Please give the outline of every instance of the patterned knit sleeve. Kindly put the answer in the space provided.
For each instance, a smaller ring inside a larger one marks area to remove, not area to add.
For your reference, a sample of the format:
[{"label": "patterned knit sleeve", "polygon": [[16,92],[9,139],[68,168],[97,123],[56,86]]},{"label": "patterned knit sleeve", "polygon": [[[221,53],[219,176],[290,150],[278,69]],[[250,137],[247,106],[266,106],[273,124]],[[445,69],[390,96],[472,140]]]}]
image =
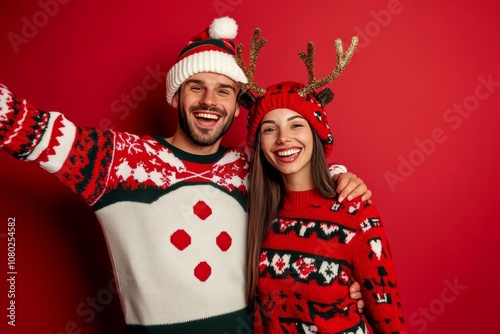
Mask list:
[{"label": "patterned knit sleeve", "polygon": [[367,203],[361,203],[365,206],[359,212],[359,228],[357,240],[354,246],[354,275],[360,284],[365,306],[364,312],[370,324],[376,333],[397,333],[401,334],[406,333],[401,305],[400,298],[395,269],[392,260],[388,240],[378,213],[374,206]]},{"label": "patterned knit sleeve", "polygon": [[0,84],[0,148],[18,159],[34,163],[51,173],[61,182],[73,191],[83,197],[87,203],[91,205],[96,202],[105,190],[109,170],[112,159],[114,134],[112,131],[102,131],[91,128],[77,127],[58,112],[45,112],[37,109],[25,100],[19,99],[5,86]]}]

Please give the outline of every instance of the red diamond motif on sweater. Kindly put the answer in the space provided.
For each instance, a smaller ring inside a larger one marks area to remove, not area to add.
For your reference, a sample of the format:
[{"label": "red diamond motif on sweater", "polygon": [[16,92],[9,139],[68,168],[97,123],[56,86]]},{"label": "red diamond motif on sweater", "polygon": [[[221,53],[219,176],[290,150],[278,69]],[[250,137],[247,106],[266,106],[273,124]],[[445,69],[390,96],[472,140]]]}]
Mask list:
[{"label": "red diamond motif on sweater", "polygon": [[230,247],[232,243],[232,239],[230,235],[227,232],[223,231],[217,236],[216,241],[216,242],[218,246],[223,252],[227,251]]},{"label": "red diamond motif on sweater", "polygon": [[193,207],[193,211],[196,216],[197,216],[202,220],[204,220],[209,217],[212,213],[212,211],[210,207],[203,201],[198,201]]},{"label": "red diamond motif on sweater", "polygon": [[194,275],[201,281],[204,282],[210,277],[211,273],[211,269],[210,264],[209,266],[207,262],[201,262],[195,267],[194,271]]},{"label": "red diamond motif on sweater", "polygon": [[183,250],[188,247],[191,243],[191,238],[189,234],[185,231],[181,229],[179,229],[172,234],[170,238],[170,242],[178,249],[182,251]]}]

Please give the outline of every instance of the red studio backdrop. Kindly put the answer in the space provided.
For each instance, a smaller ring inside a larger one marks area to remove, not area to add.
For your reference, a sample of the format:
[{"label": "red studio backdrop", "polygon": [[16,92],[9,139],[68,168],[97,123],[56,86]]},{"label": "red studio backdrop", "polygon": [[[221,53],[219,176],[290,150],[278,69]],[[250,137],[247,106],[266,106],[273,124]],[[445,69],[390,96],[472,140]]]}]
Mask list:
[{"label": "red studio backdrop", "polygon": [[[405,320],[411,333],[481,333],[494,331],[499,296],[499,220],[493,212],[500,184],[498,175],[500,78],[498,38],[500,5],[496,0],[474,1],[375,0],[366,3],[330,0],[302,2],[231,0],[195,1],[136,1],[4,0],[0,6],[0,82],[41,109],[62,111],[75,124],[169,137],[176,128],[176,114],[165,102],[165,75],[190,37],[208,26],[213,18],[228,15],[236,19],[240,27],[236,41],[249,45],[254,27],[260,27],[268,42],[259,56],[255,79],[262,87],[284,79],[307,81],[307,70],[297,55],[311,39],[316,45],[316,72],[322,77],[334,68],[335,58],[334,38],[341,37],[346,48],[353,34],[359,36],[359,48],[345,72],[330,86],[336,95],[327,109],[336,144],[329,161],[341,163],[361,177],[373,192],[373,200],[384,220],[399,279]],[[91,209],[47,173],[28,163],[17,161],[2,151],[0,155],[0,333],[121,333],[123,320],[104,237]],[[224,145],[241,145],[245,139],[245,112],[224,139]],[[8,241],[15,227],[15,251],[9,253]],[[7,274],[14,255],[16,275]],[[9,310],[12,300],[16,311]]]}]

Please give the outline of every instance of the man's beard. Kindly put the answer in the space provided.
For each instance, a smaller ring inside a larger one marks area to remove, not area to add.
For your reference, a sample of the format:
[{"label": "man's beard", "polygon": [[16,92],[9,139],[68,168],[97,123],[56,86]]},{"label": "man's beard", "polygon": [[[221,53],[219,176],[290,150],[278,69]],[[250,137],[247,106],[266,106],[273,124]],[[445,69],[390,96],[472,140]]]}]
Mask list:
[{"label": "man's beard", "polygon": [[[228,131],[234,119],[234,113],[228,121],[224,126],[217,129],[200,129],[199,128],[197,132],[193,127],[188,121],[187,113],[183,109],[182,105],[179,105],[178,110],[178,118],[180,127],[186,136],[194,143],[200,146],[210,146],[215,144],[218,140],[222,138],[224,134]],[[188,112],[190,113],[197,110],[216,111],[226,117],[227,113],[225,110],[218,108],[205,108],[197,105],[190,108]]]}]

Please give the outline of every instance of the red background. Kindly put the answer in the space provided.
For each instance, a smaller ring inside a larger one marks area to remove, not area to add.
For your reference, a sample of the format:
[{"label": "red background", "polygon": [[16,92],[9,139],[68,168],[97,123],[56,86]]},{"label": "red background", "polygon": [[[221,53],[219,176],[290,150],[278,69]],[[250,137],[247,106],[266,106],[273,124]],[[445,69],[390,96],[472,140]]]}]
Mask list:
[{"label": "red background", "polygon": [[[317,76],[324,76],[334,67],[334,38],[341,37],[346,44],[355,33],[360,37],[360,47],[346,71],[331,86],[336,96],[328,108],[336,143],[330,161],[338,161],[362,177],[374,194],[373,199],[384,219],[399,277],[406,322],[411,333],[483,333],[494,329],[499,297],[498,219],[493,212],[499,185],[498,170],[500,74],[498,39],[500,3],[493,1],[470,1],[378,0],[367,3],[328,0],[303,2],[232,0],[196,1],[109,1],[103,2],[42,0],[38,1],[2,1],[0,8],[0,81],[41,109],[61,111],[76,124],[114,128],[140,134],[172,135],[177,118],[165,101],[164,76],[189,38],[222,14],[234,17],[240,26],[237,42],[249,43],[253,29],[258,26],[269,42],[261,52],[255,76],[262,87],[283,79],[306,80],[307,71],[297,56],[309,40],[316,42]],[[50,175],[26,163],[18,162],[0,151],[0,327],[2,333],[118,333],[124,326],[118,297],[113,292],[111,267],[100,226],[89,208]],[[7,224],[9,217],[16,217],[16,327],[7,326]],[[230,146],[243,143],[245,116],[240,116],[224,142]],[[163,76],[158,79],[149,73],[155,71]]]}]

